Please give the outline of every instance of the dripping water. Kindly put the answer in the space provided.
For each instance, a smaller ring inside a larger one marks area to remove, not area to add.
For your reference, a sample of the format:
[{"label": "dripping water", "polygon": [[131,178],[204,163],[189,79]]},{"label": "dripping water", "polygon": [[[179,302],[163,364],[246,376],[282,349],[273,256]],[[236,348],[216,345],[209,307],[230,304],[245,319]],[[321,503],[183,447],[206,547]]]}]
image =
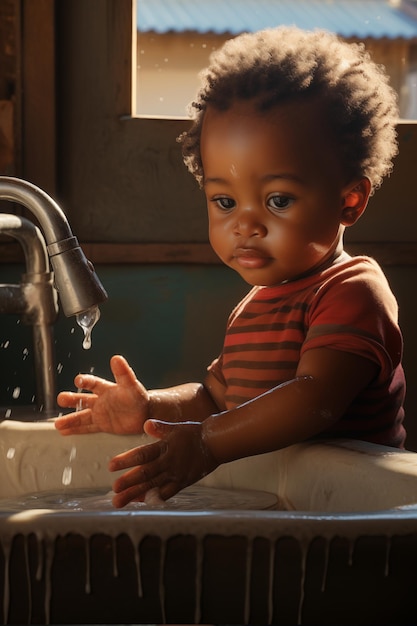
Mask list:
[{"label": "dripping water", "polygon": [[72,480],[72,474],[73,472],[72,467],[72,463],[76,457],[77,451],[76,447],[72,446],[69,456],[69,465],[65,465],[62,476],[62,483],[64,486],[68,486],[71,484]]},{"label": "dripping water", "polygon": [[329,539],[325,539],[324,556],[324,563],[322,581],[321,588],[321,592],[323,593],[325,591],[327,582],[327,578],[329,559],[330,542]]},{"label": "dripping water", "polygon": [[161,539],[160,556],[159,581],[160,605],[161,609],[162,621],[163,624],[166,624],[165,599],[165,594],[164,573],[165,569],[166,547],[166,542]]},{"label": "dripping water", "polygon": [[65,466],[63,471],[62,478],[62,483],[65,487],[66,486],[70,485],[72,481],[72,467],[70,466]]},{"label": "dripping water", "polygon": [[139,598],[142,598],[143,596],[142,580],[141,573],[140,550],[140,544],[136,544],[134,551],[134,555],[137,577],[137,593]]},{"label": "dripping water", "polygon": [[54,546],[46,543],[45,547],[46,551],[45,570],[45,582],[44,608],[45,614],[45,624],[49,624],[50,622],[51,603],[52,593],[52,566],[55,553]]},{"label": "dripping water", "polygon": [[88,596],[91,592],[91,562],[90,543],[90,539],[85,537],[85,558],[86,562],[85,581],[85,592]]},{"label": "dripping water", "polygon": [[384,575],[385,577],[389,576],[390,570],[390,557],[391,553],[392,537],[386,537],[386,547],[385,562]]},{"label": "dripping water", "polygon": [[352,539],[349,543],[349,547],[348,562],[349,567],[351,567],[353,564],[354,549],[355,545],[355,541],[353,540]]},{"label": "dripping water", "polygon": [[94,306],[89,309],[76,315],[76,320],[78,324],[82,329],[84,333],[83,348],[86,349],[91,349],[91,337],[92,331],[95,325],[98,321],[100,317],[100,312],[98,306]]},{"label": "dripping water", "polygon": [[199,624],[201,617],[201,601],[202,587],[203,565],[203,539],[200,537],[196,537],[196,569],[195,592],[195,613],[194,620],[195,624]]},{"label": "dripping water", "polygon": [[270,539],[269,560],[269,564],[268,595],[268,623],[272,623],[273,615],[273,611],[274,607],[273,602],[274,575],[274,569],[275,555],[276,545],[274,541]]},{"label": "dripping water", "polygon": [[306,573],[306,564],[307,558],[308,546],[303,544],[301,547],[302,552],[301,559],[301,566],[300,589],[300,593],[298,611],[298,616],[297,623],[298,625],[302,624],[302,616],[304,604],[305,591]]},{"label": "dripping water", "polygon": [[253,555],[253,537],[247,537],[246,558],[245,586],[245,595],[244,602],[245,600],[244,615],[244,623],[249,625],[250,611],[250,590],[252,565]]},{"label": "dripping water", "polygon": [[25,568],[27,579],[28,606],[28,611],[27,622],[29,625],[31,621],[32,611],[32,587],[30,578],[29,555],[29,546],[28,548],[29,537],[27,534],[24,538],[24,560]]},{"label": "dripping water", "polygon": [[112,548],[113,577],[118,579],[119,573],[118,567],[117,550],[116,539],[113,535],[111,538]]},{"label": "dripping water", "polygon": [[37,561],[36,576],[35,574],[36,581],[41,581],[44,568],[44,557],[43,544],[42,540],[38,537],[37,538],[37,543],[36,541],[37,551]]}]

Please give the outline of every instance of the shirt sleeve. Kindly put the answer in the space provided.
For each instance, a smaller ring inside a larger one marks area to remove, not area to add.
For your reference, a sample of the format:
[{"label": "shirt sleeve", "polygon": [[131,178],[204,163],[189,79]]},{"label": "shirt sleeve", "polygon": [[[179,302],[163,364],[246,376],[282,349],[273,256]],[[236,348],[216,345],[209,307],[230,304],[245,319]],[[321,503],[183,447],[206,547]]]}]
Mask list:
[{"label": "shirt sleeve", "polygon": [[325,347],[357,354],[374,362],[379,365],[381,379],[388,377],[400,362],[402,357],[402,338],[398,323],[398,306],[385,277],[377,264],[366,263],[358,273],[358,268],[350,268],[325,282],[317,292],[311,304],[308,317],[308,331],[300,355],[307,350],[320,347]]}]

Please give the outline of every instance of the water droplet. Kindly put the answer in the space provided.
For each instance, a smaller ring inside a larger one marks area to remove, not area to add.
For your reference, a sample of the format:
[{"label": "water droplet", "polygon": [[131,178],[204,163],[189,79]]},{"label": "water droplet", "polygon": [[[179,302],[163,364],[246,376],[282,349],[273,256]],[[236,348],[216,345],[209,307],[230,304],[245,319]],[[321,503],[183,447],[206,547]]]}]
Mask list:
[{"label": "water droplet", "polygon": [[2,345],[3,348],[8,348],[8,347],[10,343],[9,339],[8,341],[7,339]]},{"label": "water droplet", "polygon": [[77,450],[75,446],[74,445],[71,449],[69,459],[70,463],[71,462],[75,459],[77,452]]},{"label": "water droplet", "polygon": [[14,399],[15,399],[19,398],[21,390],[20,387],[16,387],[13,391],[12,395]]},{"label": "water droplet", "polygon": [[9,448],[6,455],[7,457],[7,459],[13,459],[15,455],[16,450],[14,450],[16,449],[12,447],[10,448]]},{"label": "water droplet", "polygon": [[63,485],[67,485],[71,484],[72,478],[72,468],[68,466],[64,468],[64,469],[62,477],[62,483]]},{"label": "water droplet", "polygon": [[9,407],[5,412],[5,418],[9,418],[11,415],[12,411]]},{"label": "water droplet", "polygon": [[60,375],[63,369],[63,367],[62,363],[58,363],[57,368],[58,375],[59,373]]},{"label": "water droplet", "polygon": [[83,348],[88,350],[91,346],[91,336],[92,330],[95,325],[98,321],[100,317],[99,307],[95,306],[81,313],[77,314],[76,319],[77,323],[84,330],[84,335]]},{"label": "water droplet", "polygon": [[[82,400],[81,396],[78,400],[75,408],[76,412],[81,411],[83,408],[82,404]],[[82,393],[82,388],[77,388],[77,393]]]},{"label": "water droplet", "polygon": [[24,360],[28,357],[29,353],[29,350],[26,348],[24,348],[23,351],[23,360]]}]

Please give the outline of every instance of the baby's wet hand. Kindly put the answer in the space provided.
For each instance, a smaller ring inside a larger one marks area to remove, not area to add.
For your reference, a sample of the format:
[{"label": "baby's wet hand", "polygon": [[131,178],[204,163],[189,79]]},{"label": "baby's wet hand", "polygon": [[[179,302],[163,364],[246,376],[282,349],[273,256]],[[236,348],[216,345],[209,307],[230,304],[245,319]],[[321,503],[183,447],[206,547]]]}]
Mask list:
[{"label": "baby's wet hand", "polygon": [[114,481],[113,488],[115,495],[112,501],[115,507],[120,508],[133,501],[145,501],[148,492],[152,491],[158,493],[161,500],[167,500],[185,487],[194,483],[215,468],[217,464],[207,450],[203,442],[200,422],[179,422],[173,423],[156,420],[147,420],[144,429],[146,433],[159,439],[159,441],[127,451],[113,458],[110,462],[109,467],[110,471],[129,470]]},{"label": "baby's wet hand", "polygon": [[90,393],[70,392],[63,392],[58,395],[58,402],[61,407],[77,409],[76,413],[72,413],[56,419],[55,426],[63,435],[103,432],[118,434],[136,434],[142,432],[144,422],[148,416],[149,395],[146,389],[137,379],[132,369],[124,358],[120,356],[113,356],[110,363],[115,382],[110,381],[88,374],[80,374],[76,376],[74,382],[79,390],[84,390]]}]

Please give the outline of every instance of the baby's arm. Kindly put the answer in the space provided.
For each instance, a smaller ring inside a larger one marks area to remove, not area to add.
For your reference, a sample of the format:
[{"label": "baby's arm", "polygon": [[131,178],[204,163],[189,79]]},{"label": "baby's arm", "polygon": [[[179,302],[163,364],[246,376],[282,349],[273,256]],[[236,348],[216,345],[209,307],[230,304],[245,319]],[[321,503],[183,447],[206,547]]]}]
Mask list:
[{"label": "baby's arm", "polygon": [[373,361],[357,355],[327,348],[317,348],[305,352],[300,360],[295,378],[234,409],[208,418],[203,427],[203,436],[211,453],[219,463],[226,462],[247,456],[276,450],[308,439],[327,429],[344,414],[348,407],[361,390],[376,376],[378,367]]},{"label": "baby's arm", "polygon": [[[341,417],[356,396],[377,373],[377,364],[360,356],[326,348],[317,348],[305,352],[300,361],[295,378],[234,409],[211,415],[203,423],[195,422],[171,424],[150,419],[144,425],[147,433],[160,438],[157,442],[128,451],[117,456],[110,463],[111,471],[131,468],[114,482],[113,488],[116,493],[113,501],[116,507],[120,507],[135,499],[143,500],[147,491],[157,487],[162,498],[167,499],[186,486],[195,482],[222,463],[249,456],[276,450],[307,439],[324,430]],[[212,395],[216,398],[216,384],[210,376],[206,387],[215,386]]]},{"label": "baby's arm", "polygon": [[170,421],[203,420],[218,409],[210,394],[201,383],[190,383],[163,390],[148,391],[137,379],[133,370],[122,356],[115,355],[110,361],[115,383],[92,375],[79,374],[74,380],[76,386],[91,393],[71,392],[61,392],[58,396],[58,405],[68,408],[77,408],[77,411],[56,419],[55,426],[64,435],[104,432],[119,434],[134,434],[143,432],[144,422],[150,417]]}]

